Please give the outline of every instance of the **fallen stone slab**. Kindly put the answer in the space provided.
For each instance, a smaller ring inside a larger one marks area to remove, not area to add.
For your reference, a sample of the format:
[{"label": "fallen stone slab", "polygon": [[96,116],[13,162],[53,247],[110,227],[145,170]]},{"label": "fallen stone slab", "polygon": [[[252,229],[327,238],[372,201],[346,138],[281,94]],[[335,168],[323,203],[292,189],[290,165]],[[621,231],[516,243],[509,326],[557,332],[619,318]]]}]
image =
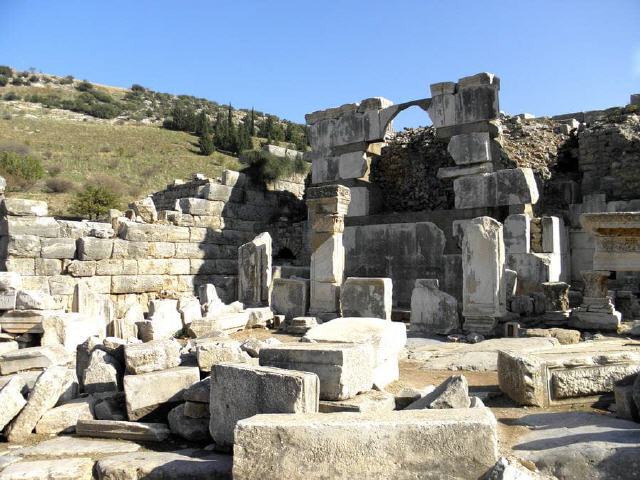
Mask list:
[{"label": "fallen stone slab", "polygon": [[263,340],[256,338],[252,337],[245,340],[240,346],[241,349],[247,353],[250,357],[255,358],[259,357],[259,353],[262,348],[276,346],[281,344],[280,340],[272,337]]},{"label": "fallen stone slab", "polygon": [[20,457],[11,455],[7,455],[3,454],[4,455],[0,455],[0,472],[5,468],[10,465],[14,463],[18,462],[22,459]]},{"label": "fallen stone slab", "polygon": [[60,345],[55,345],[46,347],[30,347],[6,353],[0,356],[0,374],[5,375],[25,370],[42,369],[57,365],[65,365],[73,360],[73,355]]},{"label": "fallen stone slab", "polygon": [[139,420],[151,414],[165,412],[176,403],[182,401],[184,390],[200,380],[200,370],[196,367],[176,367],[171,369],[136,375],[125,375],[124,380],[124,388],[126,396],[126,404],[129,420]]},{"label": "fallen stone slab", "polygon": [[160,442],[165,440],[169,437],[170,433],[169,429],[166,424],[160,423],[150,423],[119,421],[84,419],[77,421],[76,430],[76,434],[83,437],[104,438],[110,438],[123,440]]},{"label": "fallen stone slab", "polygon": [[86,396],[81,398],[78,398],[45,412],[37,424],[35,429],[36,433],[42,434],[74,433],[78,421],[86,420],[90,420],[94,418],[93,408],[95,403],[94,397],[90,396]]},{"label": "fallen stone slab", "polygon": [[209,373],[214,365],[227,362],[234,363],[242,363],[247,361],[250,357],[240,347],[241,345],[239,341],[229,338],[212,338],[200,340],[196,344],[196,354],[198,365],[201,371]]},{"label": "fallen stone slab", "polygon": [[180,353],[181,347],[179,343],[172,339],[162,339],[138,344],[129,344],[124,347],[124,357],[126,368],[128,373],[137,374],[146,373],[176,367],[180,365]]},{"label": "fallen stone slab", "polygon": [[114,392],[119,390],[122,384],[123,367],[114,356],[101,349],[94,349],[90,357],[89,363],[84,372],[83,385],[85,393],[95,393]]},{"label": "fallen stone slab", "polygon": [[342,312],[345,317],[370,317],[391,320],[392,298],[392,278],[387,278],[348,277],[341,287],[340,298]]},{"label": "fallen stone slab", "polygon": [[26,458],[38,458],[36,457],[51,458],[82,457],[84,456],[91,457],[136,452],[141,448],[139,444],[133,442],[120,440],[110,440],[86,438],[69,436],[60,436],[42,442],[36,445],[16,450],[12,452],[15,455]]},{"label": "fallen stone slab", "polygon": [[[211,437],[209,431],[209,417],[205,417],[193,418],[186,415],[185,408],[185,404],[180,404],[170,411],[167,418],[168,418],[169,427],[172,433],[190,441],[199,442],[210,441]],[[207,406],[208,412],[208,404],[202,404]]]},{"label": "fallen stone slab", "polygon": [[2,407],[0,410],[0,432],[12,420],[13,420],[27,403],[22,393],[25,386],[24,380],[18,376],[13,376],[0,390],[0,404]]},{"label": "fallen stone slab", "polygon": [[209,430],[216,444],[221,447],[231,446],[234,442],[233,432],[237,421],[261,413],[306,413],[318,411],[319,393],[319,380],[316,374],[268,367],[224,363],[213,366],[211,382],[210,410],[211,414]]},{"label": "fallen stone slab", "polygon": [[285,320],[284,329],[287,333],[297,335],[303,335],[307,333],[310,329],[318,325],[318,318],[311,316],[303,316],[301,317],[295,317],[289,321]]},{"label": "fallen stone slab", "polygon": [[42,333],[42,322],[44,315],[48,312],[35,310],[11,310],[4,313],[0,318],[0,326],[2,327],[2,331],[14,334],[35,333]]},{"label": "fallen stone slab", "polygon": [[429,385],[421,389],[419,389],[408,387],[404,387],[398,392],[394,395],[395,401],[395,410],[401,410],[435,390],[435,388],[433,385]]},{"label": "fallen stone slab", "polygon": [[352,398],[344,400],[334,401],[321,400],[319,403],[319,412],[324,413],[347,412],[386,412],[396,410],[396,402],[394,396],[387,392],[372,390],[357,395]]},{"label": "fallen stone slab", "polygon": [[320,400],[344,400],[371,389],[373,382],[374,354],[372,344],[349,344],[303,343],[299,342],[272,347],[261,348],[259,360],[260,365],[316,373],[320,381]]},{"label": "fallen stone slab", "polygon": [[231,480],[232,459],[230,455],[207,452],[200,450],[188,449],[171,452],[157,452],[147,451],[113,456],[97,461],[95,469],[99,480],[221,480]]},{"label": "fallen stone slab", "polygon": [[638,452],[640,448],[640,440],[637,423],[619,419],[606,415],[582,412],[553,412],[527,415],[518,420],[518,424],[530,427],[530,432],[520,437],[512,449],[514,455],[521,459],[535,463],[536,467],[544,474],[558,478],[570,480],[599,479],[640,479],[640,469],[638,469]]},{"label": "fallen stone slab", "polygon": [[87,340],[90,336],[104,336],[105,332],[105,326],[96,318],[80,313],[70,313],[60,312],[58,313],[52,313],[43,317],[42,325],[43,333],[41,341],[41,345],[45,346],[54,345],[61,345],[70,352],[75,352],[78,346]]},{"label": "fallen stone slab", "polygon": [[5,429],[5,436],[11,442],[19,442],[25,440],[34,429],[44,413],[54,407],[58,401],[72,384],[77,381],[74,371],[61,366],[52,366],[43,372],[38,378],[28,397],[27,403],[21,411]]},{"label": "fallen stone slab", "polygon": [[549,337],[543,338],[501,338],[486,340],[475,344],[465,343],[439,342],[430,339],[410,338],[407,344],[408,358],[422,363],[423,368],[434,370],[462,370],[485,371],[496,371],[498,366],[498,351],[503,350],[512,350],[522,352],[538,351],[544,349],[551,349],[560,345],[557,339]]},{"label": "fallen stone slab", "polygon": [[471,404],[467,379],[462,375],[451,376],[431,392],[406,407],[407,410],[422,409],[426,408],[433,409],[452,409],[469,408]]},{"label": "fallen stone slab", "polygon": [[49,460],[27,461],[21,462],[10,465],[1,471],[0,476],[3,480],[91,480],[94,461],[89,458],[74,458],[72,459]]},{"label": "fallen stone slab", "polygon": [[197,419],[210,417],[209,403],[186,401],[184,405],[184,415],[187,417]]},{"label": "fallen stone slab", "polygon": [[550,350],[522,353],[515,351],[500,351],[498,357],[498,377],[500,389],[518,404],[546,407],[559,404],[592,403],[604,395],[611,395],[616,384],[627,379],[640,371],[640,343],[621,340],[582,342],[576,345],[563,345]]},{"label": "fallen stone slab", "polygon": [[18,342],[14,341],[3,341],[1,342],[0,343],[0,355],[16,351],[20,348]]},{"label": "fallen stone slab", "polygon": [[374,384],[379,387],[383,387],[399,378],[398,357],[407,342],[406,331],[406,326],[401,323],[376,318],[356,317],[346,317],[333,320],[310,329],[303,338],[304,341],[327,343],[368,343],[373,346],[375,359],[373,378]]},{"label": "fallen stone slab", "polygon": [[210,377],[207,377],[202,380],[193,384],[188,388],[184,392],[183,396],[186,401],[194,402],[209,403],[210,399]]},{"label": "fallen stone slab", "polygon": [[278,472],[279,478],[408,478],[459,479],[480,478],[494,465],[498,458],[496,419],[488,409],[462,409],[458,410],[428,410],[387,412],[290,415],[258,415],[239,422],[236,429],[233,465],[234,478],[245,480],[268,478],[272,472]]}]

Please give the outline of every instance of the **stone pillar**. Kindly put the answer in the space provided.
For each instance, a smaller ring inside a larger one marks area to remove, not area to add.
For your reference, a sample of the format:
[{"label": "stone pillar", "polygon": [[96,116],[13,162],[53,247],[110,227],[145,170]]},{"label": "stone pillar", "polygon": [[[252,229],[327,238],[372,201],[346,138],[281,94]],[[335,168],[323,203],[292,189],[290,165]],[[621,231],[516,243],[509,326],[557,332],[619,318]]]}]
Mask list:
[{"label": "stone pillar", "polygon": [[610,297],[608,295],[608,279],[610,275],[610,271],[599,270],[594,271],[585,271],[581,272],[584,282],[584,291],[582,304],[578,307],[573,309],[569,323],[571,327],[581,329],[616,331],[621,322],[621,313],[616,311]]},{"label": "stone pillar", "polygon": [[245,306],[252,307],[264,306],[269,304],[272,272],[272,240],[269,233],[264,232],[257,236],[250,242],[240,246],[238,250],[238,298]]},{"label": "stone pillar", "polygon": [[479,217],[472,220],[465,225],[462,246],[463,284],[463,304],[464,330],[484,334],[492,334],[497,324],[498,318],[503,316],[506,312],[506,300],[504,282],[504,271],[505,257],[502,224],[490,217]]},{"label": "stone pillar", "polygon": [[310,304],[309,313],[325,320],[338,317],[340,309],[340,290],[344,277],[345,253],[343,242],[344,220],[350,201],[350,192],[348,188],[341,185],[327,185],[325,186],[312,187],[307,190],[307,201],[311,238]]}]

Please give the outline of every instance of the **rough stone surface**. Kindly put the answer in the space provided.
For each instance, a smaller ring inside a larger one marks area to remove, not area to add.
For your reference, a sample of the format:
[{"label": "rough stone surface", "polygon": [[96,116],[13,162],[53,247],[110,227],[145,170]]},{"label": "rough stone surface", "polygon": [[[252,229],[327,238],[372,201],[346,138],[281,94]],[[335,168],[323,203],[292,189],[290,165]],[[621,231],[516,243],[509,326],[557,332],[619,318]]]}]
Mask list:
[{"label": "rough stone surface", "polygon": [[276,470],[280,476],[317,479],[324,478],[399,478],[459,479],[479,478],[491,468],[498,458],[496,420],[488,409],[465,409],[461,410],[427,410],[390,412],[289,415],[259,415],[239,422],[236,431],[236,446],[234,452],[234,477],[241,479],[263,479]]},{"label": "rough stone surface", "polygon": [[156,412],[166,406],[182,401],[184,390],[200,380],[200,375],[198,367],[176,367],[171,369],[136,375],[125,375],[124,380],[124,388],[126,396],[126,407],[129,420],[138,420]]},{"label": "rough stone surface", "polygon": [[91,480],[94,461],[89,458],[76,458],[72,459],[48,460],[27,461],[13,464],[2,470],[0,477],[4,480]]},{"label": "rough stone surface", "polygon": [[137,444],[132,442],[116,440],[108,440],[66,436],[61,436],[46,440],[36,445],[17,450],[15,454],[25,458],[36,458],[40,457],[51,458],[84,457],[82,456],[94,457],[100,455],[109,455],[133,452],[138,451],[141,447]]},{"label": "rough stone surface", "polygon": [[320,381],[320,400],[344,400],[371,389],[373,382],[374,354],[372,344],[337,344],[315,343],[296,343],[264,348],[260,352],[260,365],[315,373]]},{"label": "rough stone surface", "polygon": [[392,280],[389,278],[368,278],[348,277],[342,285],[340,295],[341,307],[343,316],[348,317],[366,317],[379,318],[391,320],[392,298]]},{"label": "rough stone surface", "polygon": [[126,367],[128,372],[134,374],[146,373],[175,367],[180,365],[180,353],[181,347],[179,343],[172,339],[163,339],[159,340],[155,340],[145,343],[126,345],[124,349],[124,356]]},{"label": "rough stone surface", "polygon": [[94,397],[88,396],[82,398],[78,398],[50,410],[45,413],[38,422],[35,429],[36,433],[44,434],[73,433],[79,420],[92,420],[94,417],[93,409],[95,401]]},{"label": "rough stone surface", "polygon": [[424,285],[414,287],[412,292],[411,303],[411,330],[427,334],[448,334],[460,328],[460,324],[458,312],[458,302],[454,297],[438,289],[440,288]]},{"label": "rough stone surface", "polygon": [[212,338],[210,339],[204,339],[196,345],[196,355],[199,368],[205,372],[210,372],[213,366],[217,364],[226,362],[237,363],[242,363],[248,360],[248,355],[240,349],[241,344],[236,340],[225,338]]},{"label": "rough stone surface", "polygon": [[271,236],[267,233],[262,233],[252,240],[253,241],[243,245],[238,249],[238,267],[239,271],[238,284],[239,300],[247,306],[260,306],[269,302],[269,291],[271,283],[272,269],[272,241]]},{"label": "rough stone surface", "polygon": [[77,422],[76,429],[76,434],[85,437],[117,439],[136,441],[144,441],[161,442],[167,439],[170,434],[168,427],[162,423],[148,423],[120,421],[82,419]]},{"label": "rough stone surface", "polygon": [[445,381],[434,390],[405,408],[408,410],[421,409],[425,408],[438,409],[449,409],[470,408],[470,403],[468,384],[466,378],[462,375],[451,377]]},{"label": "rough stone surface", "polygon": [[202,380],[193,384],[188,388],[184,392],[183,398],[187,401],[196,402],[209,403],[210,399],[210,377],[207,377]]},{"label": "rough stone surface", "polygon": [[306,315],[309,307],[309,280],[305,279],[291,278],[274,278],[271,294],[271,307],[275,313],[284,315],[288,319]]},{"label": "rough stone surface", "polygon": [[0,388],[0,405],[2,405],[2,409],[0,409],[0,431],[18,414],[27,403],[22,393],[25,386],[24,380],[18,376],[13,376],[5,385]]},{"label": "rough stone surface", "polygon": [[83,384],[85,393],[95,393],[117,391],[121,385],[121,379],[123,372],[122,366],[115,357],[100,349],[94,349],[90,357],[89,363],[84,373]]},{"label": "rough stone surface", "polygon": [[395,397],[391,394],[383,391],[372,390],[359,394],[350,399],[334,401],[321,400],[319,404],[319,412],[323,413],[346,412],[388,412],[396,409]]},{"label": "rough stone surface", "polygon": [[170,411],[168,415],[168,419],[169,427],[172,433],[190,441],[199,442],[210,441],[211,437],[209,431],[209,417],[194,418],[186,415],[184,403],[177,406]]},{"label": "rough stone surface", "polygon": [[48,368],[40,375],[29,395],[27,403],[25,406],[9,425],[5,428],[5,435],[9,441],[14,442],[24,441],[34,429],[44,413],[53,408],[69,387],[77,380],[74,372],[64,367],[58,366],[53,366]]},{"label": "rough stone surface", "polygon": [[95,469],[99,479],[104,480],[223,480],[230,480],[232,463],[231,456],[190,449],[171,452],[153,452],[149,451],[113,456],[97,461]]},{"label": "rough stone surface", "polygon": [[313,328],[308,331],[303,338],[307,341],[318,342],[368,343],[373,346],[375,358],[374,373],[374,385],[382,387],[399,378],[398,357],[406,342],[406,328],[404,324],[373,318],[352,317],[336,319]]},{"label": "rough stone surface", "polygon": [[240,364],[217,364],[212,370],[210,405],[211,416],[209,429],[213,440],[220,446],[231,446],[234,442],[233,432],[237,421],[261,413],[312,413],[318,411],[319,391],[320,386],[318,377],[312,373],[287,370],[269,367],[258,367]]}]

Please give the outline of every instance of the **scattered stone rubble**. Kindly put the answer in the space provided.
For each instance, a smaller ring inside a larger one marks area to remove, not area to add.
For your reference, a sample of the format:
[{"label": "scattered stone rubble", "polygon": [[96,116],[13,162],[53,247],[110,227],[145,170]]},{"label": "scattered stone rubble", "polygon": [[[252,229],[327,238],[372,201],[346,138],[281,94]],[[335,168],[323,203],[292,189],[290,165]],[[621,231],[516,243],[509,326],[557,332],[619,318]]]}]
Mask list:
[{"label": "scattered stone rubble", "polygon": [[[50,218],[45,201],[0,198],[0,254],[5,269],[0,274],[0,401],[0,475],[1,479],[284,478],[640,478],[636,457],[640,442],[627,434],[640,419],[640,341],[640,328],[631,316],[640,309],[636,295],[640,287],[639,214],[623,180],[624,193],[607,201],[608,186],[620,184],[620,165],[607,165],[607,179],[595,180],[589,152],[603,135],[616,139],[613,152],[626,140],[631,145],[621,162],[628,166],[635,147],[635,115],[621,110],[615,127],[602,129],[606,116],[590,112],[547,120],[503,116],[499,110],[500,80],[493,74],[484,73],[431,85],[431,97],[398,104],[379,97],[309,114],[311,186],[305,189],[302,179],[257,185],[241,173],[225,170],[219,180],[198,175],[131,204],[128,212],[111,212],[109,222],[79,222]],[[428,132],[391,135],[392,118],[411,105],[423,109],[433,120]],[[410,156],[421,155],[421,165],[392,167],[388,160],[401,156],[405,138],[410,137]],[[577,447],[554,439],[565,425],[587,439]],[[417,171],[423,176],[392,188],[388,174],[397,171]],[[510,406],[519,435],[491,409]],[[397,218],[379,214],[381,201],[401,207]],[[594,405],[616,414],[618,420],[605,413],[569,411]],[[562,197],[568,214],[557,212],[552,193]],[[575,191],[584,172],[582,204]],[[578,157],[579,169],[566,166]],[[529,150],[517,150],[523,138]],[[562,183],[554,175],[565,169]]]}]

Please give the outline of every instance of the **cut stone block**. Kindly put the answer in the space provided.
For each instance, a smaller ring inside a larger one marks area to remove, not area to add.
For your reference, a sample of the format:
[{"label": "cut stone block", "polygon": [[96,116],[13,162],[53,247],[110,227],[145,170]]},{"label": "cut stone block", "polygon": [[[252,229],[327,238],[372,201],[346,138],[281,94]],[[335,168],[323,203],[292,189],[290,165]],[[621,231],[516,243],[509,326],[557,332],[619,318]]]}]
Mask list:
[{"label": "cut stone block", "polygon": [[11,378],[5,385],[0,388],[0,405],[2,405],[2,409],[0,409],[0,432],[12,420],[13,420],[27,403],[22,393],[25,386],[24,380],[20,377],[16,375]]},{"label": "cut stone block", "polygon": [[94,418],[93,407],[95,403],[95,399],[91,396],[87,396],[82,398],[78,398],[47,411],[38,422],[35,429],[36,433],[41,434],[73,433],[76,429],[76,424],[81,420],[91,420]]},{"label": "cut stone block", "polygon": [[431,392],[406,407],[407,410],[411,410],[428,408],[433,409],[452,409],[469,408],[471,404],[467,380],[462,374],[450,377]]},{"label": "cut stone block", "polygon": [[585,342],[575,345],[564,345],[548,350],[531,352],[524,354],[514,351],[499,351],[498,356],[498,376],[500,389],[519,404],[545,407],[561,404],[569,404],[592,403],[603,395],[612,394],[616,383],[624,380],[640,371],[640,346],[619,341],[601,341],[597,342]]},{"label": "cut stone block", "polygon": [[427,334],[448,334],[460,328],[457,300],[452,296],[439,290],[437,286],[435,288],[427,286],[417,286],[413,290],[411,300],[411,330]]},{"label": "cut stone block", "polygon": [[158,219],[158,214],[154,204],[153,200],[150,196],[137,201],[131,203],[130,206],[133,210],[135,214],[139,217],[146,223],[155,223]]},{"label": "cut stone block", "polygon": [[96,456],[105,456],[130,452],[134,452],[142,448],[136,443],[127,441],[96,439],[68,436],[60,436],[52,439],[44,441],[33,446],[18,450],[16,453],[25,458],[63,458],[67,460],[69,457]]},{"label": "cut stone block", "polygon": [[318,377],[312,373],[238,364],[219,364],[214,366],[212,373],[210,405],[211,416],[209,429],[212,437],[216,444],[222,447],[234,445],[234,429],[238,421],[260,413],[312,413],[318,411],[319,393],[320,386]]},{"label": "cut stone block", "polygon": [[366,317],[379,318],[391,320],[392,298],[392,280],[389,278],[372,278],[350,277],[342,284],[340,298],[343,317]]},{"label": "cut stone block", "polygon": [[248,306],[259,306],[268,304],[269,300],[269,290],[271,285],[272,267],[272,240],[270,235],[266,232],[259,235],[250,242],[239,247],[238,252],[238,294],[239,301]]},{"label": "cut stone block", "polygon": [[315,343],[296,343],[264,348],[260,352],[260,365],[315,373],[320,381],[320,400],[344,400],[371,389],[373,382],[374,355],[372,344],[337,344]]},{"label": "cut stone block", "polygon": [[78,258],[83,261],[96,261],[111,258],[112,254],[114,241],[111,239],[102,239],[90,237],[79,238],[77,243],[78,247]]},{"label": "cut stone block", "polygon": [[382,391],[371,390],[367,392],[359,394],[352,398],[344,400],[334,401],[321,400],[319,404],[319,412],[324,413],[347,412],[386,412],[395,410],[395,399],[392,394]]},{"label": "cut stone block", "polygon": [[33,235],[46,238],[55,238],[60,236],[61,228],[57,221],[51,217],[24,217],[10,216],[0,220],[0,235],[4,236],[15,235]]},{"label": "cut stone block", "polygon": [[77,436],[100,438],[107,438],[136,441],[142,441],[161,442],[167,439],[171,433],[166,424],[160,423],[148,423],[120,421],[98,420],[90,420],[82,419],[77,422],[76,429]]},{"label": "cut stone block", "polygon": [[210,377],[207,377],[202,380],[193,384],[188,388],[184,392],[184,399],[188,402],[192,402],[209,403],[210,399]]},{"label": "cut stone block", "polygon": [[531,220],[529,216],[525,214],[512,214],[507,217],[504,222],[504,227],[503,234],[506,253],[510,254],[515,253],[530,253],[531,249],[530,243],[531,241]]},{"label": "cut stone block", "polygon": [[0,319],[0,326],[3,332],[15,334],[32,333],[43,333],[42,324],[43,318],[49,311],[29,310],[14,310],[5,312]]},{"label": "cut stone block", "polygon": [[489,132],[475,132],[473,133],[455,135],[450,138],[447,150],[457,165],[465,165],[492,161],[491,140]]},{"label": "cut stone block", "polygon": [[171,452],[159,452],[147,451],[108,457],[98,461],[95,468],[98,478],[105,479],[140,480],[149,480],[153,478],[166,479],[212,480],[216,479],[225,480],[231,478],[232,461],[230,455],[226,455],[190,449]]},{"label": "cut stone block", "polygon": [[284,315],[287,320],[292,318],[306,315],[309,307],[309,280],[294,278],[274,278],[271,296],[271,307],[275,313]]},{"label": "cut stone block", "polygon": [[200,370],[196,367],[176,367],[176,368],[136,375],[125,375],[124,380],[124,388],[126,396],[126,404],[129,420],[137,420],[170,407],[174,404],[183,400],[183,394],[184,390],[200,380]]},{"label": "cut stone block", "polygon": [[87,367],[84,371],[83,382],[84,391],[88,393],[95,393],[114,392],[118,390],[121,384],[121,379],[123,372],[123,368],[116,358],[101,349],[94,349],[92,353]]},{"label": "cut stone block", "polygon": [[4,198],[0,205],[0,211],[5,214],[10,216],[45,217],[48,215],[48,204],[44,201],[16,198]]},{"label": "cut stone block", "polygon": [[0,374],[5,375],[24,370],[43,369],[56,365],[65,365],[73,360],[73,356],[63,347],[58,345],[43,347],[31,347],[6,353],[0,356]]},{"label": "cut stone block", "polygon": [[38,291],[19,290],[17,293],[16,302],[16,309],[21,310],[54,310],[60,307],[53,297],[47,293]]},{"label": "cut stone block", "polygon": [[72,238],[43,238],[41,241],[41,254],[42,258],[51,259],[72,259],[75,257],[76,249],[76,240]]},{"label": "cut stone block", "polygon": [[498,458],[498,448],[495,416],[487,409],[459,409],[361,413],[310,414],[304,415],[259,415],[239,422],[236,430],[233,472],[235,477],[247,480],[267,478],[274,470],[283,478],[419,478],[426,476],[433,478],[480,478],[491,468]]},{"label": "cut stone block", "polygon": [[58,401],[72,384],[77,381],[75,374],[73,371],[61,366],[51,366],[40,375],[29,395],[27,404],[6,428],[5,433],[6,438],[11,442],[20,442],[27,439],[44,413],[54,407]]},{"label": "cut stone block", "polygon": [[199,442],[210,441],[211,437],[209,431],[209,418],[205,417],[193,418],[186,415],[185,408],[185,404],[180,404],[171,410],[168,415],[169,426],[172,433],[185,439],[190,441]]},{"label": "cut stone block", "polygon": [[405,324],[374,318],[348,317],[333,320],[310,329],[303,337],[305,341],[324,343],[334,343],[338,342],[349,343],[368,343],[372,345],[374,350],[375,360],[373,379],[375,385],[381,388],[399,378],[398,357],[407,340],[406,333],[406,328]]},{"label": "cut stone block", "polygon": [[284,327],[285,331],[290,334],[303,335],[312,328],[318,325],[318,321],[317,317],[304,316],[300,317],[294,317],[291,321],[285,322]]},{"label": "cut stone block", "polygon": [[271,337],[263,340],[251,337],[244,341],[241,345],[241,349],[249,355],[250,357],[255,358],[259,357],[259,353],[262,348],[265,348],[279,345],[282,343],[275,338]]},{"label": "cut stone block", "polygon": [[485,174],[461,177],[454,179],[455,207],[459,209],[531,204],[537,203],[539,195],[533,172],[530,168],[513,168]]},{"label": "cut stone block", "polygon": [[149,311],[149,318],[152,324],[153,330],[153,339],[172,338],[181,331],[183,327],[180,313],[177,307],[177,300],[166,299],[162,300],[154,300],[150,302]]},{"label": "cut stone block", "polygon": [[94,462],[91,458],[74,458],[72,459],[25,461],[10,465],[1,471],[1,478],[4,480],[89,480],[93,479],[92,473]]},{"label": "cut stone block", "polygon": [[227,362],[234,363],[245,363],[248,359],[248,355],[240,349],[241,344],[237,340],[226,338],[212,338],[210,339],[204,339],[196,344],[196,353],[198,365],[201,371],[210,372],[214,365]]},{"label": "cut stone block", "polygon": [[615,403],[616,409],[616,417],[634,421],[640,421],[640,415],[639,408],[636,404],[633,398],[633,385],[616,385],[614,388]]},{"label": "cut stone block", "polygon": [[[186,401],[184,405],[184,415],[187,417],[197,419],[206,418],[210,418],[209,403],[194,402],[190,401]],[[208,434],[208,420],[207,422],[207,436]]]},{"label": "cut stone block", "polygon": [[146,373],[175,367],[179,366],[181,361],[180,354],[181,347],[179,343],[172,339],[162,339],[138,344],[129,344],[124,347],[124,354],[125,364],[128,372],[134,374]]},{"label": "cut stone block", "polygon": [[48,314],[43,316],[42,326],[43,332],[41,343],[42,346],[61,345],[69,352],[75,352],[78,346],[87,340],[90,336],[104,336],[105,332],[104,324],[97,319],[80,313],[66,313],[61,311]]}]

